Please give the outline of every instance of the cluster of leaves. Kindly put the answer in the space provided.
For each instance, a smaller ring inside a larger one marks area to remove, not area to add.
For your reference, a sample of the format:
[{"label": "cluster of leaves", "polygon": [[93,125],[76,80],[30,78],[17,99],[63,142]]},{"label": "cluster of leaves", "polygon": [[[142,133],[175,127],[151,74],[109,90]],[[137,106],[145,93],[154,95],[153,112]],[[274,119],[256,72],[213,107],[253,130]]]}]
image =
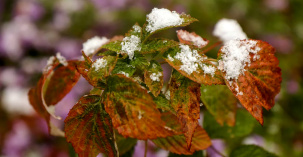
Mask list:
[{"label": "cluster of leaves", "polygon": [[[251,59],[251,66],[246,66],[245,72],[239,76],[238,80],[231,84],[225,78],[225,72],[219,70],[214,62],[216,59],[209,58],[204,54],[203,47],[196,47],[192,41],[187,41],[178,34],[179,42],[167,39],[149,38],[153,34],[145,31],[146,23],[139,32],[132,29],[124,36],[128,37],[135,35],[141,39],[141,51],[135,51],[134,59],[129,59],[121,46],[122,38],[114,38],[109,42],[101,47],[98,55],[107,62],[107,66],[97,69],[93,65],[94,61],[83,53],[84,60],[75,60],[69,61],[67,66],[61,65],[58,59],[43,75],[36,86],[29,91],[29,101],[37,112],[48,122],[50,133],[54,135],[61,135],[66,137],[67,141],[71,143],[79,156],[95,156],[101,152],[109,156],[118,156],[126,152],[136,144],[136,139],[143,140],[151,140],[159,147],[177,154],[192,154],[196,151],[208,148],[211,144],[210,138],[220,138],[216,132],[221,131],[226,131],[227,136],[240,136],[250,131],[241,129],[241,125],[252,125],[243,122],[243,111],[237,113],[240,118],[236,118],[237,105],[238,101],[263,125],[262,108],[270,109],[274,104],[274,97],[280,91],[281,74],[278,62],[274,55],[274,48],[265,42],[257,40],[257,44],[260,48],[258,61]],[[53,108],[72,88],[78,80],[81,75],[94,87],[89,94],[82,97],[70,111],[66,119],[64,132],[54,126],[50,121],[51,116],[59,118],[52,113]],[[172,60],[168,57],[174,57],[180,50],[180,43],[188,46],[192,49],[197,51],[203,59],[202,63],[216,68],[213,75],[208,74],[200,67],[190,75],[182,70],[180,60]],[[160,90],[164,87],[163,70],[159,61],[160,57],[173,68],[166,90],[170,92],[169,97]],[[197,123],[200,116],[200,103],[204,104],[209,112],[205,112],[204,129]],[[180,15],[185,21],[176,27],[187,25],[197,20],[187,15]],[[160,73],[159,80],[154,80],[149,76],[154,73]],[[239,95],[235,85],[244,93]],[[221,58],[221,49],[218,54],[218,59]],[[184,32],[188,34],[198,36],[194,33]],[[136,27],[140,27],[137,23]]]}]

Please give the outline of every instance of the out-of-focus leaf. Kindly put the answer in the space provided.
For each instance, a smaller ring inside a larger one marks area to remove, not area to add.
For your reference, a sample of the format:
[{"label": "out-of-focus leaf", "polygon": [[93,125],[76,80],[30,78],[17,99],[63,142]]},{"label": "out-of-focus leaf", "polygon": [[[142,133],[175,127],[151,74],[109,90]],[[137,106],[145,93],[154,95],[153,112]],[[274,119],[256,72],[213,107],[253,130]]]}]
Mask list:
[{"label": "out-of-focus leaf", "polygon": [[188,148],[190,148],[192,137],[196,128],[198,125],[198,121],[200,114],[200,84],[196,83],[181,75],[178,71],[174,70],[173,70],[171,78],[171,81],[169,85],[170,95],[171,105],[177,113],[178,118],[182,125],[183,131],[186,138]]},{"label": "out-of-focus leaf", "polygon": [[202,48],[206,46],[209,42],[209,41],[201,37],[194,32],[192,32],[190,33],[184,30],[178,30],[177,33],[178,38],[181,43],[189,45],[193,45],[198,48]]},{"label": "out-of-focus leaf", "polygon": [[131,138],[125,138],[121,135],[116,132],[116,142],[118,147],[119,153],[120,156],[131,150],[133,148],[134,148],[137,143],[137,139]]},{"label": "out-of-focus leaf", "polygon": [[181,18],[183,19],[183,22],[179,25],[170,26],[159,29],[153,32],[148,32],[146,29],[146,28],[148,24],[149,23],[145,23],[142,29],[143,29],[142,40],[144,44],[145,40],[147,40],[149,36],[153,34],[162,30],[163,30],[175,27],[179,27],[186,26],[196,21],[198,21],[198,20],[194,18],[189,15],[183,14],[181,14],[180,17]]},{"label": "out-of-focus leaf", "polygon": [[239,109],[236,114],[236,121],[235,126],[231,127],[226,125],[226,123],[224,126],[220,126],[216,121],[214,117],[208,112],[204,112],[204,119],[203,126],[205,130],[206,130],[210,137],[211,138],[224,138],[229,139],[227,138],[243,137],[249,135],[252,131],[254,127],[257,123],[253,118],[253,117],[243,110]]},{"label": "out-of-focus leaf", "polygon": [[153,139],[158,137],[162,137],[171,136],[173,132],[165,127],[165,122],[161,120],[161,113],[157,110],[156,105],[153,101],[152,97],[147,93],[147,90],[143,89],[139,84],[132,79],[124,76],[125,75],[110,75],[107,82],[108,83],[107,88],[104,92],[105,100],[105,109],[112,119],[113,125],[118,131],[122,135],[125,137],[135,138],[144,140],[149,139]]},{"label": "out-of-focus leaf", "polygon": [[256,157],[277,157],[277,155],[271,153],[258,146],[254,145],[243,145],[241,146],[236,148],[231,152],[230,157],[249,157],[247,156]]},{"label": "out-of-focus leaf", "polygon": [[153,95],[156,97],[158,96],[163,86],[163,70],[161,66],[157,61],[153,60],[151,61],[149,66],[146,70],[144,74],[144,81],[147,86]]},{"label": "out-of-focus leaf", "polygon": [[105,111],[100,101],[100,97],[95,95],[89,95],[81,98],[78,102],[70,111],[65,121],[65,126],[66,138],[68,142],[72,143],[75,150],[80,157],[95,157],[101,152],[109,156],[118,156],[117,150],[116,150],[114,138],[113,127],[111,122],[111,118],[109,116]]},{"label": "out-of-focus leaf", "polygon": [[[274,97],[279,93],[281,85],[282,78],[281,77],[281,70],[278,66],[279,63],[277,58],[274,56],[275,50],[272,46],[265,42],[258,40],[240,40],[241,44],[245,45],[246,42],[253,41],[257,42],[256,46],[247,51],[257,50],[257,47],[261,49],[256,54],[250,53],[250,65],[246,65],[244,73],[239,75],[238,80],[232,80],[231,84],[229,80],[225,80],[226,84],[233,93],[239,100],[244,107],[263,125],[263,115],[262,106],[268,110],[272,108],[275,104]],[[222,56],[222,47],[219,52],[219,60]],[[226,76],[226,72],[222,72],[224,79]]]},{"label": "out-of-focus leaf", "polygon": [[198,151],[194,152],[192,155],[188,155],[180,154],[182,155],[178,154],[175,154],[171,152],[169,153],[168,157],[204,157],[203,151]]},{"label": "out-of-focus leaf", "polygon": [[127,63],[128,59],[118,59],[115,67],[112,72],[112,74],[123,74],[128,77],[130,77],[135,73],[136,69],[136,67],[132,65],[131,66],[128,62]]},{"label": "out-of-focus leaf", "polygon": [[150,39],[145,42],[142,46],[140,53],[145,54],[149,54],[158,52],[162,53],[166,51],[168,49],[172,47],[178,46],[179,44],[179,43],[173,40],[164,39],[160,39],[156,38],[157,39]]},{"label": "out-of-focus leaf", "polygon": [[80,75],[77,71],[75,65],[76,65],[75,61],[69,61],[67,66],[59,65],[53,71],[48,77],[47,80],[47,84],[48,85],[44,84],[44,98],[45,102],[48,106],[57,104],[58,102],[64,98],[66,94],[68,94],[73,87],[78,81],[80,77]]},{"label": "out-of-focus leaf", "polygon": [[201,85],[201,99],[204,104],[208,110],[215,118],[220,125],[223,125],[225,121],[229,126],[234,126],[237,106],[237,100],[228,88],[227,86],[223,85],[213,85],[209,86],[205,85]]},{"label": "out-of-focus leaf", "polygon": [[[205,55],[203,55],[195,54],[198,56],[194,56],[194,54],[184,54],[186,57],[191,56],[193,56],[189,58],[185,58],[183,59],[189,60],[191,60],[186,63],[190,62],[191,65],[197,65],[197,69],[191,73],[190,74],[183,70],[182,67],[184,65],[181,60],[180,60],[174,57],[179,53],[181,53],[181,49],[178,47],[174,47],[176,48],[171,48],[166,51],[163,55],[164,59],[175,69],[188,78],[200,84],[212,85],[215,84],[225,84],[224,80],[220,72],[215,65],[212,64]],[[214,70],[213,74],[207,73],[203,70],[203,68],[208,69],[210,68]],[[194,61],[193,62],[192,57],[195,57],[198,60]],[[197,51],[192,49],[191,48],[192,52]]]},{"label": "out-of-focus leaf", "polygon": [[184,154],[188,155],[192,154],[196,151],[203,150],[209,147],[211,144],[210,138],[208,136],[205,130],[198,126],[195,131],[192,140],[192,145],[190,149],[187,148],[187,144],[186,139],[184,135],[176,135],[164,138],[159,138],[152,140],[155,144],[157,146],[163,149],[168,150],[173,153],[180,154]]}]

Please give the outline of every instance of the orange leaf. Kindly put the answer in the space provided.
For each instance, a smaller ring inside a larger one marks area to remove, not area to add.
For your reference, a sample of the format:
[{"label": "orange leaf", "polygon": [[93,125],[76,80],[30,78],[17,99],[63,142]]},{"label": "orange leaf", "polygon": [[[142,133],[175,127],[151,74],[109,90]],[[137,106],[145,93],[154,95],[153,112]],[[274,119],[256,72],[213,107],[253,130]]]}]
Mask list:
[{"label": "orange leaf", "polygon": [[176,135],[164,138],[158,138],[154,140],[152,140],[156,146],[157,146],[163,149],[168,150],[173,153],[179,154],[183,154],[188,155],[192,154],[196,151],[203,150],[207,148],[211,145],[211,141],[208,135],[204,129],[202,127],[198,126],[195,131],[192,140],[192,145],[190,149],[187,149],[186,139],[184,135]]},{"label": "orange leaf", "polygon": [[184,30],[178,30],[177,32],[177,36],[180,42],[184,44],[191,45],[193,45],[197,47],[198,48],[202,48],[206,46],[209,42],[209,41],[201,37],[194,32],[192,32],[190,33]]},{"label": "orange leaf", "polygon": [[156,105],[153,101],[152,97],[146,92],[148,91],[144,89],[137,83],[133,79],[123,76],[125,75],[112,75],[108,77],[107,83],[108,81],[107,89],[104,91],[105,95],[105,109],[112,119],[113,125],[118,131],[122,135],[126,137],[130,137],[139,139],[143,140],[150,139],[154,139],[158,137],[164,137],[168,136],[173,135],[174,132],[169,129],[165,128],[165,122],[161,120],[161,113],[157,110]]},{"label": "orange leaf", "polygon": [[186,138],[188,148],[190,148],[192,137],[197,126],[198,126],[198,122],[200,111],[200,84],[194,82],[183,76],[178,72],[175,70],[173,70],[170,85],[169,83],[171,106],[177,111],[177,115],[182,125],[183,131]]},{"label": "orange leaf", "polygon": [[115,140],[113,131],[113,127],[109,115],[105,111],[100,101],[100,96],[94,95],[89,95],[81,98],[78,102],[70,111],[65,121],[65,126],[66,138],[68,142],[72,143],[73,146],[79,157],[95,157],[101,152],[111,157],[118,156],[117,148],[115,146]]},{"label": "orange leaf", "polygon": [[[228,77],[228,65],[224,65],[223,60],[220,64],[225,81],[228,87],[239,100],[244,107],[263,125],[263,115],[262,106],[268,110],[273,107],[275,103],[274,100],[275,96],[279,93],[280,89],[280,85],[282,80],[281,75],[281,70],[278,66],[278,59],[274,56],[275,50],[272,46],[265,42],[258,40],[238,40],[236,44],[240,45],[240,49],[246,46],[246,49],[244,50],[249,52],[248,58],[250,63],[245,63],[244,68],[240,75],[235,79]],[[219,52],[219,58],[225,55],[226,47],[223,46]]]}]

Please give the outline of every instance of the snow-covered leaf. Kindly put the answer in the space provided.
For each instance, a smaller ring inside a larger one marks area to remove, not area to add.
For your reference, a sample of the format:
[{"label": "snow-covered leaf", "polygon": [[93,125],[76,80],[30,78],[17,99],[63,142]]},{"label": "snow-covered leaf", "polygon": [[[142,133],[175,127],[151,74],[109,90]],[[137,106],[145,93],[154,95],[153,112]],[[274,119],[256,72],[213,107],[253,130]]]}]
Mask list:
[{"label": "snow-covered leaf", "polygon": [[153,60],[149,62],[151,63],[150,64],[149,67],[145,70],[144,77],[144,81],[147,86],[151,92],[155,97],[157,97],[161,90],[163,86],[163,70],[161,66],[157,61]]},{"label": "snow-covered leaf", "polygon": [[230,157],[245,157],[249,156],[256,157],[277,157],[277,155],[271,153],[256,145],[243,145],[238,147],[237,147],[231,152]]},{"label": "snow-covered leaf", "polygon": [[178,30],[177,33],[178,38],[181,43],[183,44],[192,45],[198,48],[202,48],[206,46],[209,42],[208,40],[203,38],[195,33],[196,32],[192,32],[190,33],[184,30]]}]

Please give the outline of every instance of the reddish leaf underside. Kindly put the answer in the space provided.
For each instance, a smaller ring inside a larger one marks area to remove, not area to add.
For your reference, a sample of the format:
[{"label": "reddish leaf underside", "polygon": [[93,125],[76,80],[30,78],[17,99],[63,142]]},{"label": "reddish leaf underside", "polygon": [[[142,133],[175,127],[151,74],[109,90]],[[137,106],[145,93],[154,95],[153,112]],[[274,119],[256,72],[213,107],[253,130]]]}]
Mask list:
[{"label": "reddish leaf underside", "polygon": [[[215,71],[213,76],[209,74],[204,73],[204,71],[201,67],[200,64],[198,67],[196,71],[194,71],[190,74],[182,70],[181,71],[182,62],[178,59],[174,58],[174,57],[177,53],[181,51],[179,48],[176,48],[172,49],[173,48],[170,49],[163,54],[165,61],[184,76],[200,84],[210,85],[217,84],[225,84],[224,80],[220,72],[215,65],[212,64],[208,59],[204,59],[201,63],[207,66],[210,66],[215,68]],[[168,55],[174,59],[175,60],[170,60],[168,57]],[[204,55],[200,55],[201,57],[206,58],[208,58]]]},{"label": "reddish leaf underside", "polygon": [[190,148],[193,134],[195,130],[198,125],[198,121],[200,114],[200,84],[194,82],[183,76],[178,72],[175,70],[173,70],[171,81],[169,85],[170,93],[171,106],[176,110],[178,118],[182,125],[183,131],[186,138],[188,148]]},{"label": "reddish leaf underside", "polygon": [[146,92],[148,91],[144,89],[137,83],[132,79],[119,74],[117,75],[112,75],[108,77],[108,85],[105,91],[105,109],[112,119],[113,125],[118,131],[122,135],[126,137],[130,137],[139,139],[143,140],[150,139],[154,139],[158,137],[164,137],[168,136],[173,135],[174,132],[166,128],[165,127],[165,122],[161,120],[161,113],[157,110],[156,105],[153,101],[152,97]]},{"label": "reddish leaf underside", "polygon": [[[149,66],[147,70],[145,71],[144,76],[144,81],[147,86],[153,95],[156,97],[158,96],[163,86],[163,71],[161,66],[158,62],[154,61],[151,61]],[[157,80],[152,80],[155,79]]]},{"label": "reddish leaf underside", "polygon": [[[54,64],[50,70],[47,73],[43,74],[38,82],[36,87],[31,88],[28,94],[30,104],[31,104],[37,113],[45,119],[48,125],[49,131],[52,134],[54,130],[55,132],[53,133],[57,134],[59,130],[50,122],[50,117],[52,113],[49,112],[46,108],[46,106],[53,105],[55,105],[55,102],[59,102],[71,89],[79,78],[80,76],[73,67],[76,61],[69,61],[67,66],[65,68],[61,68],[62,65],[58,64]],[[71,82],[68,82],[64,84],[59,83],[61,87],[57,87],[56,80],[60,81],[61,80],[57,78],[57,76],[67,77],[69,78],[63,78],[61,79],[65,81],[70,79],[71,77]],[[55,93],[54,93],[50,91],[47,91],[51,89],[57,89],[60,91],[54,91]],[[61,75],[67,73],[75,75],[73,76],[65,75]],[[74,72],[70,72],[73,68]],[[49,87],[49,86],[53,86],[54,87]],[[56,77],[52,77],[52,76],[56,76]],[[42,99],[44,98],[45,100]]]},{"label": "reddish leaf underside", "polygon": [[53,72],[50,77],[45,90],[44,94],[44,98],[47,105],[54,105],[64,98],[65,95],[68,94],[73,87],[78,81],[80,77],[80,75],[77,71],[75,67],[76,61],[69,61],[67,66],[59,66],[53,70]]},{"label": "reddish leaf underside", "polygon": [[190,33],[184,30],[178,30],[177,32],[177,36],[181,44],[182,43],[184,44],[196,46],[198,48],[202,48],[206,46],[209,42],[209,41],[201,37],[194,32],[192,32]]},{"label": "reddish leaf underside", "polygon": [[192,154],[196,151],[203,150],[207,148],[211,145],[211,141],[208,135],[204,129],[199,126],[195,129],[195,131],[192,140],[192,145],[190,149],[187,149],[187,145],[185,136],[183,135],[177,135],[164,138],[158,138],[154,140],[152,140],[156,146],[157,146],[163,149],[168,150],[173,153],[179,154],[183,154],[188,155]]},{"label": "reddish leaf underside", "polygon": [[113,157],[118,156],[117,148],[115,147],[114,138],[113,127],[111,122],[111,118],[109,116],[102,107],[100,100],[100,96],[94,95],[89,95],[81,98],[78,102],[70,111],[65,121],[65,126],[66,138],[68,142],[72,143],[75,150],[79,157],[93,157],[97,156],[101,152],[109,156],[109,157]]},{"label": "reddish leaf underside", "polygon": [[[261,49],[256,55],[260,55],[259,59],[254,60],[254,54],[250,53],[250,58],[251,64],[245,67],[246,71],[238,77],[239,78],[230,84],[226,79],[226,84],[233,93],[239,100],[244,107],[259,121],[259,123],[263,125],[263,114],[262,107],[268,110],[272,108],[275,104],[274,97],[279,93],[282,79],[281,76],[281,70],[278,66],[279,63],[277,58],[274,56],[275,50],[272,46],[265,42],[258,40],[253,40],[257,42],[257,46]],[[219,56],[222,54],[221,49],[219,52]],[[222,72],[222,73],[225,78],[226,73]],[[237,87],[239,87],[239,91],[236,91]],[[241,92],[244,94],[237,94]],[[242,41],[245,42],[245,40]]]}]

